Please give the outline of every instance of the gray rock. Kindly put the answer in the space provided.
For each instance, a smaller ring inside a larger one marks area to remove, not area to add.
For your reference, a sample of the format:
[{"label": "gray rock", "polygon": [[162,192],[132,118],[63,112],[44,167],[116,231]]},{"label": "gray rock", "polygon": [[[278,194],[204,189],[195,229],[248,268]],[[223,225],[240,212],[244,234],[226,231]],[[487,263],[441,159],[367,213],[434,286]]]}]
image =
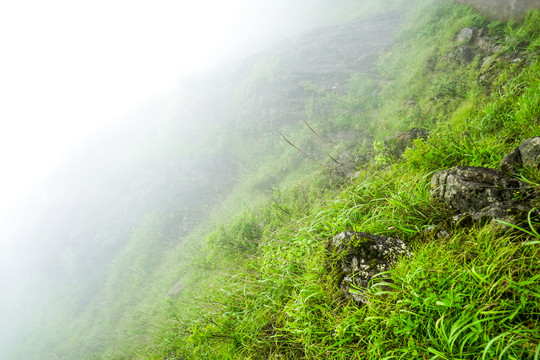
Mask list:
[{"label": "gray rock", "polygon": [[520,152],[523,165],[530,168],[535,169],[540,169],[540,137],[536,137],[534,138],[530,138],[523,141],[519,147]]},{"label": "gray rock", "polygon": [[500,166],[501,171],[515,174],[523,167],[527,167],[533,169],[540,169],[540,137],[533,137],[525,140],[502,160]]},{"label": "gray rock", "polygon": [[500,170],[505,173],[512,174],[516,174],[523,165],[523,162],[521,157],[521,153],[518,147],[511,152],[501,161],[500,166]]},{"label": "gray rock", "polygon": [[339,273],[337,281],[341,292],[347,298],[352,298],[355,302],[362,303],[366,303],[366,298],[354,290],[360,288],[364,288],[368,287],[370,280],[378,273],[389,270],[394,263],[402,256],[409,256],[410,252],[404,242],[398,239],[359,232],[346,231],[337,235],[327,243],[327,249],[330,255],[334,268]]},{"label": "gray rock", "polygon": [[473,213],[481,210],[486,207],[502,202],[512,200],[516,191],[520,189],[521,183],[515,179],[502,173],[501,171],[495,169],[476,167],[459,167],[437,172],[432,178],[431,184],[432,190],[432,195],[445,201],[452,207],[463,212]]},{"label": "gray rock", "polygon": [[505,230],[513,229],[513,224],[528,229],[531,216],[536,222],[540,217],[538,209],[540,206],[539,189],[532,186],[511,176],[511,174],[516,174],[523,166],[534,169],[540,169],[540,137],[535,137],[524,141],[501,161],[500,170],[477,167],[459,167],[438,172],[431,178],[432,195],[445,201],[453,208],[459,210],[460,214],[453,217],[451,222],[457,227],[463,227],[489,224]]},{"label": "gray rock", "polygon": [[476,35],[478,29],[476,28],[462,28],[458,34],[455,39],[456,43],[461,44],[468,44],[472,43],[473,39]]}]

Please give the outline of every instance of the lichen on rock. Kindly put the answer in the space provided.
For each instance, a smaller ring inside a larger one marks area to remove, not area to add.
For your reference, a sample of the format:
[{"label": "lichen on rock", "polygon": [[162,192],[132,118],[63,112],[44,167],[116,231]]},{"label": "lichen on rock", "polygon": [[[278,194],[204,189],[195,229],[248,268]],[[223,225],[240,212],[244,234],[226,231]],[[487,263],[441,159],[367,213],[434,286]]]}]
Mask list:
[{"label": "lichen on rock", "polygon": [[512,174],[517,173],[521,168],[526,167],[536,170],[540,170],[540,137],[533,137],[525,140],[502,160],[500,166],[501,171]]},{"label": "lichen on rock", "polygon": [[384,271],[388,271],[395,262],[402,256],[409,256],[410,252],[404,242],[398,239],[366,233],[349,231],[345,231],[337,235],[327,243],[327,249],[332,267],[336,275],[336,281],[343,296],[348,299],[352,298],[356,303],[366,303],[366,297],[354,289],[367,288],[371,279],[377,274]]},{"label": "lichen on rock", "polygon": [[509,154],[501,163],[501,168],[505,173],[496,169],[477,167],[457,167],[435,173],[431,180],[432,195],[443,200],[452,208],[461,212],[453,218],[454,225],[458,227],[473,225],[483,225],[489,223],[507,230],[511,225],[526,226],[530,217],[537,218],[539,214],[537,208],[537,191],[524,182],[512,177],[507,173],[513,173],[523,165],[523,153],[527,159],[527,164],[534,165],[540,156],[540,146],[535,148],[536,141],[524,141],[523,152],[521,150],[521,145]]},{"label": "lichen on rock", "polygon": [[508,201],[513,199],[515,192],[519,190],[522,184],[517,180],[507,175],[496,169],[477,167],[458,167],[437,172],[432,178],[431,185],[432,188],[431,192],[434,197],[442,199],[452,207],[461,211],[470,213],[482,210],[484,208],[500,202]]}]

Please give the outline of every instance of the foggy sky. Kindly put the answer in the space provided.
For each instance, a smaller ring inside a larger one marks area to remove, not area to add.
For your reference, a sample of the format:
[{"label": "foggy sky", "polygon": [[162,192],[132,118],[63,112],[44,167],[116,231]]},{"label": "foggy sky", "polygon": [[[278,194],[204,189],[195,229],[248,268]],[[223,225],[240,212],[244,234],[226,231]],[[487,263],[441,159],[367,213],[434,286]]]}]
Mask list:
[{"label": "foggy sky", "polygon": [[0,61],[0,100],[3,105],[0,109],[0,159],[5,173],[0,182],[0,196],[4,199],[0,207],[0,216],[47,173],[73,145],[145,100],[166,92],[173,88],[181,76],[192,71],[199,71],[240,58],[261,49],[282,38],[328,21],[320,9],[319,1],[307,0],[275,0],[187,1],[159,0],[138,2],[101,0],[89,2],[23,0],[15,2],[3,2],[0,6],[0,46],[3,55]]}]

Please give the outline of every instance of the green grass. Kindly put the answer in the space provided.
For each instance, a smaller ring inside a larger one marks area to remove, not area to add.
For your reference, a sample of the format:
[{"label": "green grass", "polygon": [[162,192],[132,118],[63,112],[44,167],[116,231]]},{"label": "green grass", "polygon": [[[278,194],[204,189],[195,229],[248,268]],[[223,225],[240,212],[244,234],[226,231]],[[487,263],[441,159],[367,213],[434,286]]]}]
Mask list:
[{"label": "green grass", "polygon": [[[443,209],[438,209],[426,192],[427,174],[414,178],[402,168],[388,170],[377,179],[364,179],[311,210],[308,215],[295,221],[289,217],[288,226],[271,229],[261,240],[257,258],[251,257],[243,272],[236,272],[225,281],[214,285],[217,293],[206,299],[205,318],[199,318],[185,341],[193,345],[193,358],[264,358],[305,359],[316,358],[403,359],[426,358],[457,359],[501,358],[516,359],[533,358],[540,341],[538,329],[540,285],[537,235],[532,241],[522,235],[502,236],[488,228],[455,231],[450,239],[435,241],[421,231],[432,222],[441,223],[450,215]],[[381,234],[397,235],[412,245],[414,256],[401,260],[394,270],[374,280],[370,289],[360,289],[368,299],[367,306],[359,307],[340,298],[326,269],[324,244],[332,235],[346,229],[356,229]],[[268,208],[260,214],[260,220],[281,215],[282,210]],[[253,214],[246,215],[246,223],[253,221]],[[236,221],[231,224],[232,229],[238,226]]]}]

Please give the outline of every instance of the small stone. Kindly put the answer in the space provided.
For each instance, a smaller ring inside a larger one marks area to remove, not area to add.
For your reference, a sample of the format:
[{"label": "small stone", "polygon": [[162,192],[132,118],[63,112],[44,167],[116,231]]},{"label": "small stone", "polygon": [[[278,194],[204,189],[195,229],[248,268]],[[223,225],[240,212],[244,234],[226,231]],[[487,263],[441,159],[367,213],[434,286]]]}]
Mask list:
[{"label": "small stone", "polygon": [[410,99],[403,101],[403,105],[406,107],[413,108],[416,106],[417,106],[417,101]]},{"label": "small stone", "polygon": [[423,231],[424,235],[427,235],[432,237],[433,238],[442,239],[446,239],[450,237],[450,233],[447,229],[440,225],[431,225]]},{"label": "small stone", "polygon": [[456,215],[451,218],[452,223],[458,228],[469,227],[473,224],[473,220],[470,214],[465,213],[461,213],[461,214]]},{"label": "small stone", "polygon": [[455,41],[459,44],[467,44],[471,43],[478,29],[474,28],[462,28],[456,37]]},{"label": "small stone", "polygon": [[493,61],[494,57],[492,56],[486,56],[482,61],[481,68],[483,68],[484,69],[489,67]]}]

